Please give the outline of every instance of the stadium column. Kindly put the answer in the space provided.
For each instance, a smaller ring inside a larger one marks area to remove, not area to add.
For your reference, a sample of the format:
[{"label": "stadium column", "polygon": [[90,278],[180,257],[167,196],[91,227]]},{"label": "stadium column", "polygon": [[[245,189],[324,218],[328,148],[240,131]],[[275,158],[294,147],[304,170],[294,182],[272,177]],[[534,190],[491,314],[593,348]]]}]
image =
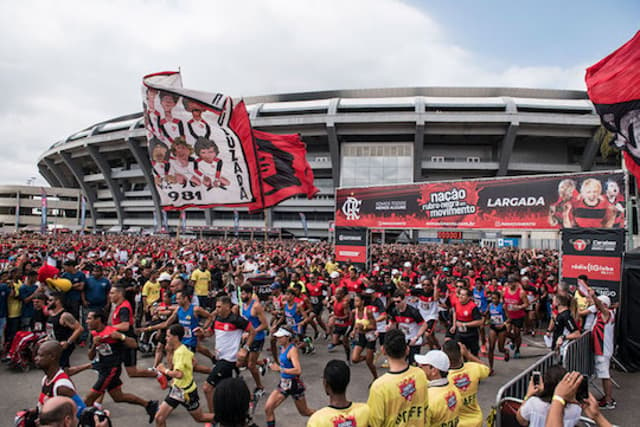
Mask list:
[{"label": "stadium column", "polygon": [[337,111],[340,99],[338,98],[332,98],[329,102],[326,126],[331,159],[333,175],[333,182],[334,188],[340,187],[340,176],[341,172],[340,165],[340,147],[335,126],[335,121],[334,121]]},{"label": "stadium column", "polygon": [[87,200],[92,219],[94,232],[97,227],[97,219],[96,210],[94,205],[97,199],[95,191],[84,181],[84,174],[68,153],[64,152],[58,152],[67,167],[75,178],[79,186]]},{"label": "stadium column", "polygon": [[125,136],[125,141],[134,158],[142,170],[147,187],[151,194],[154,205],[154,215],[158,220],[154,222],[162,225],[162,212],[159,195],[153,177],[149,157],[142,149],[132,134],[136,128],[142,124],[145,119],[141,118],[130,127],[126,137]]},{"label": "stadium column", "polygon": [[87,145],[86,147],[89,154],[101,172],[113,198],[118,222],[118,224],[122,230],[124,223],[124,214],[122,206],[122,203],[124,196],[119,186],[115,182],[113,178],[111,168],[108,163],[95,146],[91,145]]},{"label": "stadium column", "polygon": [[592,168],[597,154],[600,148],[601,142],[599,138],[597,137],[598,133],[596,132],[588,141],[584,151],[581,163],[581,169],[584,171],[590,171]]},{"label": "stadium column", "polygon": [[416,117],[416,127],[414,139],[413,159],[414,165],[413,178],[414,182],[420,182],[422,179],[422,161],[424,145],[425,123],[425,101],[423,97],[416,97],[415,107]]},{"label": "stadium column", "polygon": [[54,187],[64,187],[64,185],[62,181],[56,176],[50,168],[46,167],[43,165],[38,165],[38,168],[41,175]]},{"label": "stadium column", "polygon": [[506,105],[506,112],[511,118],[502,142],[497,176],[503,176],[507,174],[509,169],[509,165],[519,127],[519,121],[517,107],[512,98],[508,97],[502,97]]}]

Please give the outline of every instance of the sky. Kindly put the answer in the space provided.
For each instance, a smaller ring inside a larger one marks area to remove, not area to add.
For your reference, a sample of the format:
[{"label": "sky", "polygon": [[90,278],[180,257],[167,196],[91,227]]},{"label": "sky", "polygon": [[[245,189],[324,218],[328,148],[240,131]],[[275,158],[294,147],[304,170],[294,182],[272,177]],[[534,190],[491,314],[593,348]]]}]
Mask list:
[{"label": "sky", "polygon": [[584,90],[584,69],[622,45],[640,29],[640,3],[636,0],[605,1],[578,0],[528,2],[499,0],[420,1],[416,0],[259,0],[235,1],[147,0],[83,1],[67,0],[60,2],[22,0],[3,3],[0,19],[0,82],[3,101],[0,105],[0,185],[24,184],[33,176],[37,185],[47,184],[36,168],[37,158],[56,142],[95,123],[141,110],[140,87],[142,75],[181,68],[185,88],[222,93],[237,97],[289,92],[363,88],[435,86],[490,86],[577,89]]}]

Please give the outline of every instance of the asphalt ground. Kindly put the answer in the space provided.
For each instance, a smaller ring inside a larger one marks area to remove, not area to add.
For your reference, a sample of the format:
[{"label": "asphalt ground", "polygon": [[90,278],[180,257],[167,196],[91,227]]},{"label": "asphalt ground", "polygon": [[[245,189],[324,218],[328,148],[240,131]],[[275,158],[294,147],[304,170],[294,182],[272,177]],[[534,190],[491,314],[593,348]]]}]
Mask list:
[{"label": "asphalt ground", "polygon": [[[13,426],[13,417],[16,411],[22,408],[35,406],[40,390],[42,372],[36,369],[26,373],[9,369],[5,366],[0,366],[0,426]],[[540,337],[525,337],[520,359],[507,361],[497,360],[495,364],[496,374],[480,383],[479,400],[485,417],[494,403],[497,391],[503,384],[533,363],[546,352]],[[327,342],[320,338],[316,342],[316,353],[311,355],[302,355],[303,379],[307,389],[306,396],[309,406],[317,409],[329,404],[322,386],[321,375],[326,362],[331,359],[344,359],[344,351],[338,348],[330,354],[327,349]],[[640,407],[640,373],[626,374],[612,370],[612,376],[620,385],[621,389],[614,389],[614,397],[618,403],[617,409],[603,412],[611,422],[621,426],[631,426],[640,424],[635,417]],[[143,408],[126,404],[116,404],[107,396],[104,401],[105,407],[111,411],[113,426],[148,425],[148,418]],[[145,399],[163,400],[168,392],[161,390],[154,378],[128,378],[123,369],[122,379],[124,391],[136,394]],[[354,401],[366,402],[372,376],[363,362],[351,367],[351,380],[348,390],[348,398]],[[307,419],[298,414],[292,399],[288,398],[276,411],[277,426],[305,426]],[[260,426],[265,426],[264,404],[269,393],[275,389],[279,380],[279,374],[269,371],[263,379],[266,395],[258,404],[254,420]],[[72,378],[80,394],[84,397],[98,376],[95,371],[89,370],[78,374]],[[178,406],[168,419],[168,425],[194,426],[199,424],[195,423],[184,408]],[[76,348],[72,356],[72,366],[88,362],[86,348]],[[196,373],[195,378],[198,384],[201,403],[206,411],[202,385],[206,378],[204,374]],[[147,368],[152,366],[153,358],[138,357],[138,366]],[[240,372],[252,391],[255,385],[249,371]],[[199,363],[209,363],[205,357],[198,355]],[[213,338],[205,341],[209,346],[213,346]],[[378,368],[379,376],[386,370]],[[442,343],[442,333],[439,338]]]}]

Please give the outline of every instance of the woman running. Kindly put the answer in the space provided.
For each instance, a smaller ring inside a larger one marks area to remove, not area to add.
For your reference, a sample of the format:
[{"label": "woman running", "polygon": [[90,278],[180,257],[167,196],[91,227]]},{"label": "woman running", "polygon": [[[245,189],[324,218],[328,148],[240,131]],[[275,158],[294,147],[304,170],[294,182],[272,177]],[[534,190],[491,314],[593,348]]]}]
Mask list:
[{"label": "woman running", "polygon": [[[374,380],[377,378],[377,371],[374,362],[374,356],[376,345],[376,322],[372,311],[367,308],[369,297],[361,294],[356,294],[354,301],[353,317],[355,321],[355,327],[351,335],[352,339],[355,339],[355,345],[352,352],[351,359],[352,363],[356,364],[365,360],[367,365],[373,376]],[[362,352],[366,347],[366,355],[362,356]]]},{"label": "woman running", "polygon": [[273,336],[277,338],[280,349],[279,354],[279,364],[273,363],[270,367],[275,371],[280,372],[280,381],[277,389],[271,393],[265,405],[265,410],[267,426],[272,427],[276,426],[275,417],[275,410],[289,395],[293,398],[297,409],[300,414],[307,417],[316,412],[308,407],[305,396],[305,387],[301,378],[302,370],[299,358],[298,350],[293,339],[295,334],[289,329],[282,327],[277,330]]},{"label": "woman running", "polygon": [[491,371],[490,376],[495,374],[493,367],[494,359],[494,349],[497,340],[498,342],[498,350],[504,353],[504,358],[505,362],[509,361],[510,357],[509,351],[504,347],[507,330],[506,324],[508,320],[501,301],[501,294],[497,291],[491,292],[491,301],[488,307],[487,318],[490,326],[489,337],[489,344],[488,355]]}]

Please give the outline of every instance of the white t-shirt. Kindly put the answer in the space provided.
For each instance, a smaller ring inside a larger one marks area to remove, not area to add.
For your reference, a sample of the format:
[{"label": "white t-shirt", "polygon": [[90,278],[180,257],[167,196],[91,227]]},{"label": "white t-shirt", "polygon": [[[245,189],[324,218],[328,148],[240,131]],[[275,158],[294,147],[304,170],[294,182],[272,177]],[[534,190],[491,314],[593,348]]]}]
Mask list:
[{"label": "white t-shirt", "polygon": [[[550,404],[537,397],[532,397],[523,403],[520,409],[520,414],[525,420],[529,421],[529,427],[544,427],[549,410]],[[579,405],[569,403],[565,408],[563,420],[563,427],[574,427],[577,423],[581,415],[581,409]]]}]

